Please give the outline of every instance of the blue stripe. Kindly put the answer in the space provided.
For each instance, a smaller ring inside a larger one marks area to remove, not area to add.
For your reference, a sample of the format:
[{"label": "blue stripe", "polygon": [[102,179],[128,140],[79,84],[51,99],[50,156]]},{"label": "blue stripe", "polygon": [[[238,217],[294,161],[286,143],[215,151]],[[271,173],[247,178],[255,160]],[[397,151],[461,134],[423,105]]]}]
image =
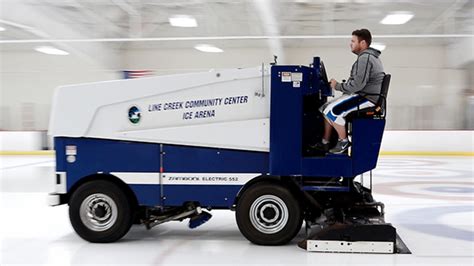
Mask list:
[{"label": "blue stripe", "polygon": [[169,206],[182,206],[184,202],[191,201],[198,201],[202,207],[225,208],[230,208],[233,204],[236,197],[239,191],[242,187],[241,185],[164,185],[164,193],[166,198],[164,201],[164,205]]},{"label": "blue stripe", "polygon": [[335,105],[331,110],[335,115],[340,115],[344,112],[346,112],[350,110],[367,102],[368,100],[358,95],[354,95],[356,96],[352,96],[344,101]]},{"label": "blue stripe", "polygon": [[165,152],[163,166],[165,172],[182,173],[261,173],[266,174],[269,170],[269,152],[246,151],[215,148],[209,148],[169,145],[163,145],[163,151]]},{"label": "blue stripe", "polygon": [[336,192],[346,192],[350,190],[350,188],[349,187],[333,186],[332,187],[330,186],[322,187],[324,186],[303,186],[303,190],[306,191],[317,191]]},{"label": "blue stripe", "polygon": [[357,96],[355,95],[351,96],[343,101],[338,103],[334,106],[333,106],[332,110],[333,109],[341,104],[342,104],[354,98],[354,96]]},{"label": "blue stripe", "polygon": [[326,118],[327,117],[332,121],[334,122],[337,118],[332,114],[332,111],[330,111],[326,114]]},{"label": "blue stripe", "polygon": [[338,103],[329,110],[327,114],[325,114],[327,118],[328,118],[332,121],[335,122],[337,118],[338,117],[334,116],[333,111],[335,108],[341,104],[342,104],[352,99],[354,97],[349,97],[351,98],[346,99],[343,101],[339,103]]}]

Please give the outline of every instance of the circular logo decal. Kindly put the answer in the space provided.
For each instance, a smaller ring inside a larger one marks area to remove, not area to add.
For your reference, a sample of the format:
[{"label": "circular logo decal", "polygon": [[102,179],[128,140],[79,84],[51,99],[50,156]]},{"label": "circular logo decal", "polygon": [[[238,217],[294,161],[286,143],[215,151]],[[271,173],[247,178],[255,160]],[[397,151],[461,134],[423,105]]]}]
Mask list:
[{"label": "circular logo decal", "polygon": [[141,118],[141,113],[139,108],[135,106],[133,106],[129,108],[128,113],[128,117],[130,122],[134,124],[140,123],[139,122]]}]

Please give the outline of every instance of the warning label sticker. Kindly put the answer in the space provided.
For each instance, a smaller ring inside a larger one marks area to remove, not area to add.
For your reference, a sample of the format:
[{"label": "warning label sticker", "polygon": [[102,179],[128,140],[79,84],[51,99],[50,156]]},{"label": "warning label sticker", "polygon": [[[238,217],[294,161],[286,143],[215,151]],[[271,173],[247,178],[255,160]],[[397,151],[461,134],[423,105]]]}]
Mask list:
[{"label": "warning label sticker", "polygon": [[291,82],[292,80],[292,73],[290,72],[282,72],[281,75],[281,81],[284,82]]},{"label": "warning label sticker", "polygon": [[303,79],[303,73],[299,72],[295,72],[291,73],[291,80],[295,82],[295,81],[297,82],[301,82]]}]

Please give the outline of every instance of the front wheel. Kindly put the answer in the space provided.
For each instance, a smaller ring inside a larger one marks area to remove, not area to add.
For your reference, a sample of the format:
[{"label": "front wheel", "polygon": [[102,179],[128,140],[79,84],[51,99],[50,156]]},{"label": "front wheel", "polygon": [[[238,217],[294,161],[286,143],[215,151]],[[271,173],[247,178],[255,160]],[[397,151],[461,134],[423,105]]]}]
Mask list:
[{"label": "front wheel", "polygon": [[281,185],[266,182],[254,185],[245,191],[239,200],[236,207],[236,218],[239,229],[244,236],[250,241],[259,245],[282,245],[287,243],[293,239],[301,228],[302,222],[302,216],[300,207],[297,200],[291,192]]},{"label": "front wheel", "polygon": [[71,223],[74,229],[80,237],[90,242],[99,243],[104,243],[113,242],[123,237],[129,230],[133,222],[133,207],[129,199],[124,191],[114,183],[102,180],[98,180],[85,183],[78,188],[73,194],[69,202],[69,215]]}]

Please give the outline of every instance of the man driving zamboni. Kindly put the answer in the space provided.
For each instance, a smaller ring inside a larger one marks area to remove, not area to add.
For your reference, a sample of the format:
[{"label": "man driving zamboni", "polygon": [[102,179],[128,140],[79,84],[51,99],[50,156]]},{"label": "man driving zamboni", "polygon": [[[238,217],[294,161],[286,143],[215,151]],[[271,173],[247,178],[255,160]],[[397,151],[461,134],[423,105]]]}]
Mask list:
[{"label": "man driving zamboni", "polygon": [[[353,63],[349,79],[340,83],[333,79],[329,80],[331,88],[342,92],[343,95],[325,104],[319,109],[324,114],[324,133],[322,141],[313,146],[314,149],[335,154],[341,154],[346,152],[351,144],[348,139],[347,134],[345,117],[350,113],[356,110],[375,106],[378,100],[381,85],[385,74],[382,63],[379,57],[381,53],[380,51],[370,47],[372,39],[370,31],[366,29],[362,29],[353,31],[350,46],[353,53],[358,55],[357,60]],[[333,127],[338,135],[338,142],[334,147],[330,148],[330,139]]]}]

